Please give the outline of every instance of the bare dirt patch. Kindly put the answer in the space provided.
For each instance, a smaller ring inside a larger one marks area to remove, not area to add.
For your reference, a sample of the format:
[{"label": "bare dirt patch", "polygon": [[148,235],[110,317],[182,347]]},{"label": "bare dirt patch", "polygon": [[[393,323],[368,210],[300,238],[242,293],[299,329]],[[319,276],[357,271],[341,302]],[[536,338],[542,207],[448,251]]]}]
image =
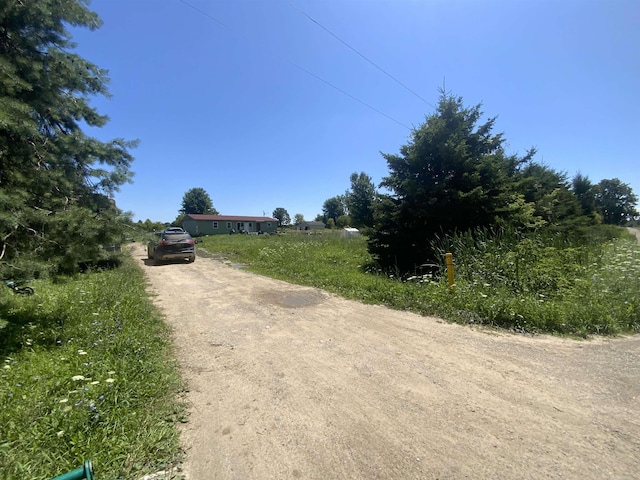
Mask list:
[{"label": "bare dirt patch", "polygon": [[450,324],[437,319],[346,300],[315,289],[306,288],[255,275],[212,258],[199,257],[194,264],[147,265],[141,245],[132,252],[146,274],[156,302],[173,328],[177,354],[189,385],[190,419],[181,436],[188,455],[184,470],[188,480],[225,479],[466,479],[637,479],[640,454],[640,336],[582,341],[544,336],[528,337]]}]

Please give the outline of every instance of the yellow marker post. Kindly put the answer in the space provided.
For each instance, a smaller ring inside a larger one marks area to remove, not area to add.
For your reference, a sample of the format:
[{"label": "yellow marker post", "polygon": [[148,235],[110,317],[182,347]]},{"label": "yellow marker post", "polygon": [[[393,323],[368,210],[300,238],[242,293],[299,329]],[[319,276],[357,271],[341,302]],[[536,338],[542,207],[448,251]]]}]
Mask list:
[{"label": "yellow marker post", "polygon": [[449,288],[452,293],[454,292],[454,277],[453,262],[453,258],[452,253],[445,253],[447,272],[448,278],[448,282]]}]

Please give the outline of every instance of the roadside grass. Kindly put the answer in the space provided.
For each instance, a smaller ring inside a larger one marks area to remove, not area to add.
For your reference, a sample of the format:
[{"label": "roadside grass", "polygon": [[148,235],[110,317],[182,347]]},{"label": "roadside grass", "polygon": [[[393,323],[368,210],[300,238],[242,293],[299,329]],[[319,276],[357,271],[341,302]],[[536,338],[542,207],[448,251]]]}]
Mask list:
[{"label": "roadside grass", "polygon": [[[442,253],[435,276],[421,270],[401,277],[378,271],[367,251],[365,238],[341,240],[335,231],[309,235],[292,232],[277,236],[222,235],[206,237],[199,246],[212,253],[224,255],[236,263],[244,263],[254,272],[294,283],[316,287],[356,300],[429,315],[436,315],[459,323],[486,324],[524,333],[548,333],[581,336],[640,332],[640,247],[624,229],[596,227],[568,241],[564,236],[540,234],[523,236],[508,232],[463,234],[441,239],[436,245]],[[455,285],[452,293],[447,283],[444,264],[445,250],[454,254]]]},{"label": "roadside grass", "polygon": [[93,461],[96,479],[135,479],[178,463],[181,455],[175,422],[182,419],[186,411],[178,399],[182,384],[170,345],[170,332],[145,292],[145,281],[142,273],[126,255],[120,268],[83,274],[56,282],[38,281],[30,284],[36,289],[33,296],[18,296],[5,288],[0,297],[0,479],[48,479],[79,467],[86,458]]},{"label": "roadside grass", "polygon": [[543,332],[575,335],[632,333],[640,331],[640,249],[635,238],[622,229],[605,227],[591,228],[586,236],[538,235],[521,236],[510,233],[489,234],[485,231],[453,237],[442,247],[453,252],[456,263],[456,290],[455,301],[456,315],[465,321],[489,323],[523,332]]}]

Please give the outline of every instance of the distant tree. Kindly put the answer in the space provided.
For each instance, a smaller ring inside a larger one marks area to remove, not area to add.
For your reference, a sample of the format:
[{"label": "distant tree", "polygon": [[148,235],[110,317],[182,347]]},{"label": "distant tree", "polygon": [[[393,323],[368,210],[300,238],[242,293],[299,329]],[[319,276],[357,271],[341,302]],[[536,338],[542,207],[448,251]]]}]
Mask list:
[{"label": "distant tree", "polygon": [[294,225],[298,225],[302,224],[305,220],[303,214],[298,213],[294,215]]},{"label": "distant tree", "polygon": [[336,223],[333,218],[329,218],[326,223],[326,227],[329,229],[335,229],[336,227]]},{"label": "distant tree", "polygon": [[332,219],[335,225],[337,221],[338,217],[342,216],[347,214],[347,209],[345,200],[344,196],[339,195],[328,199],[324,202],[322,209],[323,213],[323,220],[325,224],[328,224],[328,220]]},{"label": "distant tree", "polygon": [[342,228],[349,227],[352,225],[352,221],[350,216],[348,215],[342,215],[337,218],[335,224],[337,228]]},{"label": "distant tree", "polygon": [[479,125],[482,114],[479,105],[468,108],[463,105],[461,98],[452,96],[442,91],[435,113],[427,117],[426,122],[413,130],[410,142],[401,147],[399,155],[383,154],[390,171],[380,184],[393,193],[381,199],[376,218],[376,225],[370,236],[369,250],[381,266],[408,272],[416,266],[433,260],[434,253],[431,249],[431,241],[442,232],[464,231],[478,227],[524,223],[531,215],[531,206],[527,204],[517,186],[519,168],[531,160],[535,152],[532,148],[523,158],[505,154],[503,134],[492,134],[496,118],[491,118]]},{"label": "distant tree", "polygon": [[605,179],[599,182],[595,188],[595,205],[602,217],[603,222],[607,224],[622,225],[634,217],[639,215],[636,206],[638,198],[633,192],[630,186],[622,182],[618,178],[612,179]]},{"label": "distant tree", "polygon": [[163,222],[154,222],[148,219],[147,219],[143,222],[138,221],[139,225],[141,223],[141,227],[147,232],[158,231],[162,230],[166,227],[165,226]]},{"label": "distant tree", "polygon": [[351,190],[345,194],[346,202],[353,226],[360,228],[365,227],[372,227],[374,220],[374,204],[377,194],[372,178],[362,171],[360,174],[353,172],[350,178],[351,184]]},{"label": "distant tree", "polygon": [[189,190],[184,194],[181,208],[179,212],[184,215],[193,214],[209,214],[216,215],[220,213],[213,207],[212,201],[208,193],[202,188],[196,187]]},{"label": "distant tree", "polygon": [[88,103],[92,95],[108,95],[107,72],[76,54],[68,27],[97,29],[101,22],[97,15],[85,7],[86,1],[26,0],[1,1],[0,12],[0,183],[0,274],[3,278],[34,277],[48,273],[75,270],[79,261],[93,261],[105,254],[102,245],[118,242],[124,233],[125,221],[112,198],[115,191],[133,177],[130,168],[133,158],[128,151],[136,143],[117,139],[106,142],[87,136],[81,126],[102,127],[109,120]]},{"label": "distant tree", "polygon": [[273,218],[274,218],[278,219],[280,227],[281,226],[285,226],[290,224],[291,220],[287,210],[281,207],[279,207],[274,210],[272,214]]}]

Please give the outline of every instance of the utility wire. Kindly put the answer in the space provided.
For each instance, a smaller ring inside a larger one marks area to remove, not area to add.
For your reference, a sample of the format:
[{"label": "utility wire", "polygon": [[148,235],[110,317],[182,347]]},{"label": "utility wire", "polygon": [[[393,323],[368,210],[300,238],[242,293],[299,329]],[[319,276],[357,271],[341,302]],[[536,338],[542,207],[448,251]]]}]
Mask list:
[{"label": "utility wire", "polygon": [[226,27],[226,25],[222,22],[216,18],[210,15],[191,4],[183,0],[179,0],[182,1],[180,2],[190,7],[198,12],[214,21],[220,25],[224,27]]},{"label": "utility wire", "polygon": [[[361,100],[351,94],[313,73],[293,62],[287,61],[290,64],[311,76],[340,92],[364,106],[411,131],[411,127],[410,127],[381,111]],[[194,6],[184,0],[180,0],[180,2],[188,6],[226,28],[226,25],[219,20]]]},{"label": "utility wire", "polygon": [[347,96],[377,113],[410,130],[412,129],[401,122],[368,104],[345,91],[298,65],[292,62],[289,62],[295,67],[303,71],[313,77],[319,80],[342,93]]},{"label": "utility wire", "polygon": [[381,67],[375,63],[344,40],[324,26],[312,17],[290,2],[289,5],[332,36],[344,45],[350,49],[373,66],[379,70],[408,91],[421,100],[426,104],[435,109],[436,107],[392,75]]}]

